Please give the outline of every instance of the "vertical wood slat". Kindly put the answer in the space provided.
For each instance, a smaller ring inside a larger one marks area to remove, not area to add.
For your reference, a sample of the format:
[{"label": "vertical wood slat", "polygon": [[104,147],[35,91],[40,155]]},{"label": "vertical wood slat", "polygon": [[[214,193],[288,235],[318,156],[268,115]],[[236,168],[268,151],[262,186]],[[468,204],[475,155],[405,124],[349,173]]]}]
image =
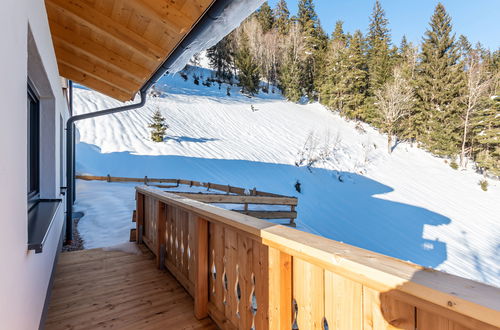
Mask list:
[{"label": "vertical wood slat", "polygon": [[188,278],[190,282],[195,283],[196,279],[195,278],[195,263],[197,259],[195,248],[196,246],[196,239],[197,239],[195,235],[196,231],[196,222],[197,216],[192,213],[188,213],[188,235],[189,233],[188,242],[189,253],[188,268]]},{"label": "vertical wood slat", "polygon": [[250,329],[252,326],[253,316],[251,308],[251,296],[253,285],[252,274],[254,273],[252,260],[253,254],[252,252],[253,248],[252,240],[244,235],[237,234],[238,270],[239,279],[238,281],[240,289],[241,297],[239,300],[239,323],[238,325],[239,329]]},{"label": "vertical wood slat", "polygon": [[416,328],[419,329],[445,330],[473,330],[468,328],[439,315],[434,313],[417,308],[416,311]]},{"label": "vertical wood slat", "polygon": [[225,238],[223,225],[212,223],[210,224],[211,234],[211,244],[213,251],[213,255],[215,267],[216,277],[214,281],[215,287],[214,294],[210,295],[210,300],[214,302],[215,307],[220,311],[224,311],[224,286],[223,280],[224,269],[225,247]]},{"label": "vertical wood slat", "polygon": [[208,304],[209,298],[208,273],[208,222],[204,219],[197,217],[194,235],[195,239],[194,255],[196,256],[196,260],[194,272],[195,272],[195,279],[194,286],[195,284],[194,297],[194,313],[196,318],[201,319],[208,316]]},{"label": "vertical wood slat", "polygon": [[160,201],[156,201],[156,263],[158,268],[163,268],[163,263],[162,256],[164,255],[165,251],[164,252],[165,246],[166,218],[166,210],[167,206]]},{"label": "vertical wood slat", "polygon": [[323,329],[324,307],[324,270],[317,266],[294,256],[293,261],[293,296],[297,303],[298,308],[297,317],[297,322],[299,329]]},{"label": "vertical wood slat", "polygon": [[362,285],[358,283],[326,270],[325,273],[325,317],[330,329],[346,329],[359,330],[363,329],[363,324],[362,320],[363,312],[363,298]]},{"label": "vertical wood slat", "polygon": [[295,270],[292,267],[292,258],[289,254],[284,253],[277,249],[268,247],[268,266],[267,270],[268,274],[268,284],[267,286],[269,303],[268,307],[269,319],[269,329],[287,329],[291,327],[292,323],[292,274]]},{"label": "vertical wood slat", "polygon": [[[182,244],[183,248],[182,255],[183,259],[182,260],[182,271],[186,278],[189,278],[189,264],[188,266],[189,260],[188,248],[189,226],[189,220],[190,220],[188,212],[182,211]],[[208,255],[207,253],[208,245],[204,246],[205,252]],[[208,228],[207,230],[207,236],[208,234]],[[207,245],[208,243],[208,238],[207,240]]]},{"label": "vertical wood slat", "polygon": [[256,241],[252,241],[253,247],[252,254],[253,252],[252,261],[255,279],[255,291],[256,307],[257,309],[254,318],[255,329],[271,329],[269,322],[269,300],[271,295],[269,292],[270,284],[269,275],[269,251],[268,247]]},{"label": "vertical wood slat", "polygon": [[224,227],[225,249],[225,257],[226,259],[225,268],[227,280],[227,293],[225,307],[225,316],[232,324],[236,325],[238,324],[237,309],[236,283],[237,279],[236,266],[238,262],[237,243],[237,233],[232,229],[228,227]]}]

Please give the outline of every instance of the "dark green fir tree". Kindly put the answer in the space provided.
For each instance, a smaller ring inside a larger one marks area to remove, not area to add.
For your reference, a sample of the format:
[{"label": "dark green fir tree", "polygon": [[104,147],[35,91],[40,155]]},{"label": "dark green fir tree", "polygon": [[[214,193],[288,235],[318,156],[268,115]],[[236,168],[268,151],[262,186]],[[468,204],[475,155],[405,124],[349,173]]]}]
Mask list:
[{"label": "dark green fir tree", "polygon": [[300,0],[298,6],[298,12],[295,20],[298,24],[301,30],[305,43],[305,57],[303,65],[303,70],[302,85],[309,98],[314,98],[315,87],[319,84],[317,80],[318,76],[317,74],[318,68],[322,68],[327,42],[327,36],[322,28],[312,0]]},{"label": "dark green fir tree", "polygon": [[388,27],[388,20],[379,0],[376,0],[370,20],[369,30],[367,35],[368,49],[367,53],[370,85],[370,91],[373,96],[374,91],[378,89],[390,78],[392,70],[391,55],[391,42],[390,31]]},{"label": "dark green fir tree", "polygon": [[239,77],[239,85],[242,89],[243,93],[254,95],[258,93],[259,87],[260,77],[259,72],[260,72],[259,68],[250,51],[248,43],[248,37],[243,31],[240,37],[240,42],[238,51],[235,57],[235,64],[239,72],[238,79]]},{"label": "dark green fir tree", "polygon": [[274,16],[272,10],[267,1],[265,1],[261,7],[257,10],[256,15],[257,19],[259,22],[261,26],[263,33],[265,33],[269,31],[273,28],[274,22]]},{"label": "dark green fir tree", "polygon": [[500,176],[500,96],[490,100],[482,110],[476,112],[472,119],[473,133],[474,158],[478,166],[483,170],[487,171],[493,175]]},{"label": "dark green fir tree", "polygon": [[290,13],[287,6],[286,0],[279,0],[274,10],[274,26],[280,34],[284,35],[288,33],[289,29],[290,21]]},{"label": "dark green fir tree", "polygon": [[232,66],[233,56],[231,46],[231,39],[232,35],[228,35],[221,40],[214,46],[207,50],[207,57],[209,60],[210,66],[216,71],[216,76],[223,80],[230,80],[232,77]]},{"label": "dark green fir tree", "polygon": [[457,153],[460,145],[461,117],[461,98],[463,94],[464,82],[464,74],[459,62],[459,54],[452,28],[451,18],[440,2],[436,7],[423,41],[420,61],[417,70],[417,86],[416,91],[418,104],[411,115],[411,136],[423,142],[430,151],[439,155],[453,155]]}]

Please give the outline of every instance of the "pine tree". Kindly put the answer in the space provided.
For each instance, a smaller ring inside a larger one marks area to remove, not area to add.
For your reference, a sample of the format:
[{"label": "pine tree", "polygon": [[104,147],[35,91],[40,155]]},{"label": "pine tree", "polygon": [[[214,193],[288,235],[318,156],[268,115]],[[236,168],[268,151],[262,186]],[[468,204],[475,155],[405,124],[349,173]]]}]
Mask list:
[{"label": "pine tree", "polygon": [[297,23],[293,22],[290,26],[289,32],[286,36],[284,43],[285,47],[282,58],[282,63],[279,78],[280,82],[279,86],[283,93],[291,102],[298,102],[303,95],[303,83],[304,69],[303,65],[304,49],[305,49],[304,42],[300,28]]},{"label": "pine tree", "polygon": [[238,79],[239,77],[239,85],[244,93],[251,95],[258,93],[259,87],[260,78],[259,74],[260,70],[250,51],[248,43],[248,38],[245,32],[241,33],[239,48],[237,52],[235,58],[235,64],[239,72]]},{"label": "pine tree", "polygon": [[335,26],[332,36],[332,41],[337,42],[343,43],[345,46],[347,38],[347,37],[343,29],[343,24],[344,22],[340,20],[337,20]]},{"label": "pine tree", "polygon": [[232,68],[233,56],[231,48],[231,35],[228,35],[221,40],[214,46],[207,50],[207,56],[209,60],[210,65],[216,72],[216,76],[224,80],[230,80],[232,77]]},{"label": "pine tree", "polygon": [[327,37],[322,28],[317,14],[314,7],[313,0],[300,0],[298,6],[298,12],[295,20],[298,24],[301,30],[305,43],[305,56],[303,70],[302,86],[310,98],[314,98],[314,92],[315,88],[318,84],[317,78],[317,69],[322,66],[323,57],[327,42]]},{"label": "pine tree", "polygon": [[274,26],[280,34],[284,35],[288,33],[289,29],[290,20],[289,17],[290,14],[286,3],[286,0],[279,0],[274,10]]},{"label": "pine tree", "polygon": [[388,20],[379,0],[375,2],[372,14],[370,18],[370,23],[367,37],[368,45],[368,49],[367,53],[370,84],[370,91],[372,96],[374,91],[379,89],[390,78],[392,70],[391,56],[390,43],[391,45],[390,31],[388,27]]},{"label": "pine tree", "polygon": [[272,10],[267,1],[265,1],[261,7],[260,7],[256,13],[257,18],[262,28],[262,32],[265,33],[269,31],[273,28],[274,22],[274,18]]},{"label": "pine tree", "polygon": [[303,95],[301,85],[302,74],[302,70],[301,63],[293,60],[290,55],[288,55],[283,66],[281,77],[281,87],[285,96],[287,97],[287,99],[293,102],[298,102]]},{"label": "pine tree", "polygon": [[473,144],[475,145],[474,152],[474,158],[478,166],[482,169],[488,171],[494,175],[500,176],[500,96],[488,101],[487,107],[486,106],[475,114],[472,120],[472,131],[474,135]]},{"label": "pine tree", "polygon": [[152,141],[157,142],[163,142],[168,126],[165,122],[165,118],[161,115],[161,113],[158,108],[154,113],[152,117],[152,123],[149,124],[148,127],[151,128],[151,137]]},{"label": "pine tree", "polygon": [[338,110],[344,115],[350,118],[362,119],[363,114],[363,106],[366,96],[368,83],[368,79],[365,57],[364,58],[365,46],[364,38],[360,30],[356,31],[352,37],[341,32],[342,26],[338,23],[335,30],[333,39],[330,46],[327,56],[323,79],[320,89],[320,102],[332,109]]},{"label": "pine tree", "polygon": [[347,67],[344,78],[345,84],[348,88],[348,93],[349,97],[345,103],[345,111],[348,117],[356,119],[364,119],[363,105],[366,99],[368,91],[368,70],[365,55],[366,46],[364,37],[361,31],[357,30],[350,40],[346,62],[347,62]]},{"label": "pine tree", "polygon": [[423,142],[430,151],[439,155],[452,155],[458,152],[460,144],[461,118],[460,99],[463,94],[464,81],[463,72],[458,62],[459,57],[458,50],[452,30],[451,18],[447,13],[443,5],[439,3],[436,7],[430,22],[430,27],[426,32],[423,41],[420,62],[418,66],[417,84],[416,88],[418,103],[412,114],[411,123],[413,130],[410,135]]}]

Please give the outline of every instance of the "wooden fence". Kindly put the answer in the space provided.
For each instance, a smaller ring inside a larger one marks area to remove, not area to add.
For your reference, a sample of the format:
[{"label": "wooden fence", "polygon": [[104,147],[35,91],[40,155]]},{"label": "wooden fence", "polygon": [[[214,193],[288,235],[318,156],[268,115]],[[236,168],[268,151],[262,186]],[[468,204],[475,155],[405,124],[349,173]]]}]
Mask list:
[{"label": "wooden fence", "polygon": [[[244,208],[241,210],[234,209],[233,211],[241,213],[262,219],[290,219],[287,225],[295,227],[295,220],[297,216],[296,208],[298,204],[298,198],[261,191],[254,189],[248,190],[244,188],[207,182],[203,182],[180,179],[168,179],[150,178],[146,177],[142,178],[117,177],[107,176],[97,176],[79,175],[75,178],[85,180],[94,180],[112,182],[141,182],[147,185],[163,189],[170,189],[182,187],[182,185],[192,187],[202,187],[212,191],[224,192],[224,194],[205,193],[197,192],[189,192],[171,191],[172,193],[206,203],[229,204],[241,204]],[[290,210],[250,210],[248,205],[263,205],[288,206]]]},{"label": "wooden fence", "polygon": [[321,237],[199,202],[146,186],[136,187],[137,210],[137,241],[145,243],[156,255],[158,267],[166,267],[194,298],[194,314],[199,318],[210,316],[221,329],[374,329],[497,329],[500,325],[500,289],[405,262]]}]

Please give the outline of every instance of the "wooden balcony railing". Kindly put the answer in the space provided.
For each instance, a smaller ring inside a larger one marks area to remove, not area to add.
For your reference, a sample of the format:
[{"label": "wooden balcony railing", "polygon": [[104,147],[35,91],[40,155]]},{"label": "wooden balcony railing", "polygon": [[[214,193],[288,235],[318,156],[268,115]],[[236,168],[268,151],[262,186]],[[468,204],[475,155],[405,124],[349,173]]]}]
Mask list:
[{"label": "wooden balcony railing", "polygon": [[206,204],[146,186],[137,187],[137,242],[146,244],[156,256],[158,267],[166,267],[193,297],[195,302],[194,313],[197,318],[211,317],[221,329],[461,329],[498,329],[500,325],[500,289],[416,265],[307,233]]}]

